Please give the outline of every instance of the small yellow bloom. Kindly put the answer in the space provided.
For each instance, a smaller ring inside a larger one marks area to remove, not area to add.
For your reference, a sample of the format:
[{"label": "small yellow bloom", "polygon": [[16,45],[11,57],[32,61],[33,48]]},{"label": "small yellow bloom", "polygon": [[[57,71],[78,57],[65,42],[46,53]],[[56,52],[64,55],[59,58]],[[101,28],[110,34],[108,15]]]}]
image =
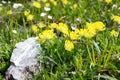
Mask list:
[{"label": "small yellow bloom", "polygon": [[30,12],[28,11],[24,11],[24,15],[26,16],[29,15]]},{"label": "small yellow bloom", "polygon": [[52,28],[58,28],[58,24],[54,23],[52,23],[47,27]]},{"label": "small yellow bloom", "polygon": [[6,14],[11,15],[12,14],[12,10],[10,10],[6,12],[8,13]]},{"label": "small yellow bloom", "polygon": [[1,12],[3,8],[0,6],[0,10]]},{"label": "small yellow bloom", "polygon": [[74,3],[73,8],[77,8],[77,6],[79,5],[75,4]]},{"label": "small yellow bloom", "polygon": [[116,23],[120,24],[120,16],[118,16],[114,15],[110,18],[114,20],[112,21],[118,22]]},{"label": "small yellow bloom", "polygon": [[55,36],[55,34],[50,30],[44,30],[43,32],[39,34],[39,39],[41,42],[45,42],[47,40],[53,39]]},{"label": "small yellow bloom", "polygon": [[40,0],[45,3],[46,2],[49,0]]},{"label": "small yellow bloom", "polygon": [[33,2],[33,6],[37,8],[41,8],[41,4],[39,2],[35,1]]},{"label": "small yellow bloom", "polygon": [[48,7],[50,6],[50,3],[46,3],[45,6]]},{"label": "small yellow bloom", "polygon": [[67,25],[63,23],[59,23],[57,28],[55,28],[66,35],[70,34],[69,33],[69,30]]},{"label": "small yellow bloom", "polygon": [[40,30],[39,29],[36,25],[32,25],[32,27],[31,27],[33,32],[36,33]]},{"label": "small yellow bloom", "polygon": [[50,1],[55,7],[57,5],[57,1],[53,0],[50,0]]},{"label": "small yellow bloom", "polygon": [[47,26],[43,23],[41,22],[36,25],[40,28],[46,27],[44,26]]},{"label": "small yellow bloom", "polygon": [[71,31],[70,34],[70,38],[71,40],[75,40],[79,39],[77,34],[75,32]]},{"label": "small yellow bloom", "polygon": [[74,49],[74,46],[73,42],[69,41],[71,40],[66,40],[65,43],[64,48],[65,46],[65,50],[70,51]]},{"label": "small yellow bloom", "polygon": [[109,4],[113,1],[111,0],[105,0],[106,3]]},{"label": "small yellow bloom", "polygon": [[33,20],[34,16],[35,15],[29,14],[27,17],[27,21],[29,21]]},{"label": "small yellow bloom", "polygon": [[111,33],[111,36],[118,37],[119,33],[117,31],[113,30],[109,33]]},{"label": "small yellow bloom", "polygon": [[68,5],[68,0],[62,0],[62,3],[66,5],[67,3]]}]

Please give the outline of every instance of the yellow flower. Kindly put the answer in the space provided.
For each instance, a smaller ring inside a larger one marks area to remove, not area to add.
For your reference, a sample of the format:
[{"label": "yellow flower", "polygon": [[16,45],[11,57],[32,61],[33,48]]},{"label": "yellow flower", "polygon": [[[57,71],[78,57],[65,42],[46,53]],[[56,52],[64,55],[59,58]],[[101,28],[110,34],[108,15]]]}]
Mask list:
[{"label": "yellow flower", "polygon": [[45,42],[47,40],[53,39],[55,36],[55,34],[50,30],[44,30],[43,32],[39,34],[39,39],[41,42]]},{"label": "yellow flower", "polygon": [[110,18],[114,20],[112,21],[118,22],[116,23],[120,24],[120,16],[118,16],[114,15]]},{"label": "yellow flower", "polygon": [[113,30],[109,33],[111,33],[111,36],[118,37],[119,33],[117,31]]},{"label": "yellow flower", "polygon": [[55,7],[57,5],[57,1],[53,0],[51,0],[49,1],[54,4]]},{"label": "yellow flower", "polygon": [[10,10],[6,12],[8,13],[6,14],[11,15],[12,14],[12,10]]},{"label": "yellow flower", "polygon": [[73,8],[77,8],[77,6],[79,5],[75,4],[74,3]]},{"label": "yellow flower", "polygon": [[91,23],[86,23],[87,29],[89,29],[90,31],[90,29],[94,31],[95,32],[104,31],[106,28],[104,24],[102,22],[98,21],[97,22]]},{"label": "yellow flower", "polygon": [[62,3],[66,5],[67,3],[68,5],[68,0],[62,0]]},{"label": "yellow flower", "polygon": [[1,12],[3,8],[0,6],[0,10]]},{"label": "yellow flower", "polygon": [[27,17],[27,21],[29,21],[33,20],[34,16],[35,15],[29,14]]},{"label": "yellow flower", "polygon": [[40,28],[46,27],[44,26],[47,26],[43,23],[41,22],[36,25]]},{"label": "yellow flower", "polygon": [[45,3],[46,2],[48,1],[46,0],[40,0]]},{"label": "yellow flower", "polygon": [[33,2],[33,6],[37,8],[41,8],[41,4],[39,2],[35,1]]},{"label": "yellow flower", "polygon": [[50,3],[46,3],[45,6],[48,7],[50,6]]},{"label": "yellow flower", "polygon": [[66,40],[65,43],[64,48],[65,46],[65,50],[70,51],[74,49],[74,46],[73,42],[69,41],[71,40]]},{"label": "yellow flower", "polygon": [[28,11],[24,11],[24,15],[26,16],[29,15],[30,12]]},{"label": "yellow flower", "polygon": [[75,40],[79,39],[77,34],[75,32],[71,31],[70,34],[70,38],[71,40]]},{"label": "yellow flower", "polygon": [[106,3],[109,4],[113,1],[111,0],[105,0]]},{"label": "yellow flower", "polygon": [[39,29],[36,25],[32,25],[32,27],[31,27],[33,32],[36,33],[40,30]]},{"label": "yellow flower", "polygon": [[104,24],[102,22],[98,21],[94,23],[94,26],[97,26],[95,27],[97,31],[102,31],[106,30],[106,28]]},{"label": "yellow flower", "polygon": [[69,34],[69,30],[67,25],[63,23],[59,23],[57,28],[56,29],[63,33],[67,35]]},{"label": "yellow flower", "polygon": [[52,28],[58,28],[58,24],[54,23],[52,23],[47,27]]}]

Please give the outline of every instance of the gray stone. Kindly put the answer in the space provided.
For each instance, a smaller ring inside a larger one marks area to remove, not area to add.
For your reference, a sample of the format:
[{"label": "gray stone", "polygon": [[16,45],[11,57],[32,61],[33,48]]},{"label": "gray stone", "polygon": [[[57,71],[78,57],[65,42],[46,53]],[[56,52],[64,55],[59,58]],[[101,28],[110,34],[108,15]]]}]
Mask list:
[{"label": "gray stone", "polygon": [[38,64],[37,58],[40,48],[41,48],[39,43],[36,42],[37,38],[35,37],[31,38],[30,38],[24,41],[25,42],[21,42],[17,44],[16,43],[15,49],[14,49],[10,60],[11,64],[6,73],[6,80],[25,80],[29,79],[29,80],[33,78],[33,73],[35,73],[39,72],[40,68],[41,68],[41,64],[39,62]]}]

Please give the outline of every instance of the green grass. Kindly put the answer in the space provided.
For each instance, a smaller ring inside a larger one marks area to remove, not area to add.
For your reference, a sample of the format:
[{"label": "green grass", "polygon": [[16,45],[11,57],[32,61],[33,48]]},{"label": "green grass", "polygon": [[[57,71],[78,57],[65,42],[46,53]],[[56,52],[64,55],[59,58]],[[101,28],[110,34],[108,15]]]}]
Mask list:
[{"label": "green grass", "polygon": [[[118,0],[112,0],[112,3],[108,4],[103,0],[68,0],[69,4],[65,5],[60,1],[62,0],[55,0],[57,1],[57,5],[56,6],[51,2],[48,0],[46,1],[50,3],[50,6],[49,6],[51,10],[47,12],[44,9],[46,2],[40,2],[42,8],[38,9],[33,6],[31,1],[29,1],[15,0],[10,3],[11,4],[7,3],[2,6],[2,10],[0,12],[0,66],[0,80],[4,80],[5,76],[5,72],[8,67],[9,67],[10,63],[10,58],[12,51],[14,48],[15,44],[28,38],[33,36],[37,36],[43,31],[50,28],[47,27],[53,22],[58,24],[58,23],[62,22],[68,25],[69,30],[72,30],[71,27],[73,25],[77,26],[78,29],[81,29],[86,28],[86,24],[87,22],[92,23],[99,21],[103,22],[106,27],[106,30],[97,33],[94,37],[90,38],[88,38],[82,37],[81,39],[77,40],[71,40],[74,44],[74,50],[70,51],[65,50],[64,45],[66,39],[70,39],[69,36],[65,37],[60,31],[54,30],[54,32],[58,36],[51,40],[48,40],[43,43],[40,42],[40,43],[42,47],[42,53],[44,54],[39,54],[38,60],[44,64],[42,70],[39,74],[35,74],[34,79],[35,80],[92,80],[113,80],[114,78],[119,80],[120,79],[119,74],[120,76],[120,63],[119,65],[120,59],[119,61],[120,55],[120,34],[117,38],[115,37],[110,34],[111,30],[115,30],[119,33],[120,31],[120,24],[119,24],[111,19],[111,15],[116,15],[120,16],[120,9],[119,11],[120,1]],[[32,31],[31,26],[39,23],[39,22],[43,22],[46,26],[45,28],[39,28],[39,32],[35,33]],[[24,15],[24,11],[29,9],[30,13],[34,15],[34,19],[31,21],[27,21],[27,17]],[[15,2],[21,2],[24,6],[22,9],[20,6],[17,10],[12,7]],[[46,17],[41,17],[40,14],[43,12],[47,13]],[[8,10],[12,10],[13,13],[9,15],[7,13]],[[51,15],[54,19],[48,19],[47,15]],[[74,4],[78,4],[76,8],[74,8]],[[17,30],[17,33],[14,33],[13,30]]]}]

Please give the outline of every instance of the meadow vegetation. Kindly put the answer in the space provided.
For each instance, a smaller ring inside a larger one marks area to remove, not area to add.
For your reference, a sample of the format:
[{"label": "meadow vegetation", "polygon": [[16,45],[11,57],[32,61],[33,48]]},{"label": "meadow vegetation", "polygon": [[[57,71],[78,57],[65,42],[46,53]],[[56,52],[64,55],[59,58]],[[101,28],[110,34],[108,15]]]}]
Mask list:
[{"label": "meadow vegetation", "polygon": [[5,70],[9,67],[10,63],[10,58],[12,51],[14,48],[15,44],[26,39],[30,37],[38,37],[38,41],[41,45],[42,49],[39,54],[38,61],[43,64],[42,71],[37,74],[34,74],[34,80],[120,80],[120,43],[120,0],[37,0],[12,0],[10,1],[1,1],[0,4],[0,80],[5,80]]}]

